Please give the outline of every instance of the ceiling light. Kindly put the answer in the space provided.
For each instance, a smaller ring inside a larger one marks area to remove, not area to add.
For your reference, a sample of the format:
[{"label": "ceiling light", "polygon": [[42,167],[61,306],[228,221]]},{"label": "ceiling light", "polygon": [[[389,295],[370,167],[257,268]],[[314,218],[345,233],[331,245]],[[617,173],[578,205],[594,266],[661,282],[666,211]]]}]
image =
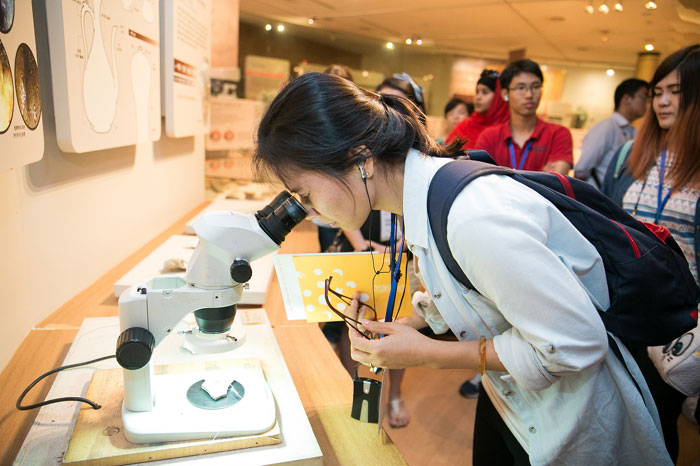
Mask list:
[{"label": "ceiling light", "polygon": [[614,7],[615,11],[620,12],[624,11],[623,10],[622,0],[617,0],[614,5]]},{"label": "ceiling light", "polygon": [[607,76],[611,76],[610,77],[614,76],[615,72],[614,69],[607,69],[606,72]]},{"label": "ceiling light", "polygon": [[394,47],[394,46],[393,42],[387,42],[385,45],[387,49],[393,49]]},{"label": "ceiling light", "polygon": [[369,72],[365,70],[363,72],[362,70],[362,75],[363,77],[367,77],[369,76]]},{"label": "ceiling light", "polygon": [[411,45],[412,44],[412,40],[411,38],[407,38],[405,41],[406,46],[407,45]]},{"label": "ceiling light", "polygon": [[314,24],[315,20],[315,18],[314,17],[310,17],[309,19],[308,17],[307,23],[310,25]]},{"label": "ceiling light", "polygon": [[653,51],[655,48],[653,44],[652,43],[648,43],[644,45],[644,49],[647,51]]},{"label": "ceiling light", "polygon": [[415,42],[417,46],[418,45],[422,45],[423,43],[423,42],[421,38],[417,38]]},{"label": "ceiling light", "polygon": [[606,3],[602,3],[598,8],[598,12],[599,11],[604,14],[608,14],[609,12],[609,8],[607,4],[607,2],[604,2]]},{"label": "ceiling light", "polygon": [[277,30],[280,32],[283,32],[285,30],[285,26],[281,24],[277,26]]},{"label": "ceiling light", "polygon": [[595,10],[591,0],[589,0],[589,2],[585,7],[585,11],[590,14],[593,14]]},{"label": "ceiling light", "polygon": [[646,10],[655,10],[657,7],[656,1],[650,0],[646,2],[644,6]]},{"label": "ceiling light", "polygon": [[272,29],[272,25],[270,24],[266,24],[265,29],[266,31],[270,31]]}]

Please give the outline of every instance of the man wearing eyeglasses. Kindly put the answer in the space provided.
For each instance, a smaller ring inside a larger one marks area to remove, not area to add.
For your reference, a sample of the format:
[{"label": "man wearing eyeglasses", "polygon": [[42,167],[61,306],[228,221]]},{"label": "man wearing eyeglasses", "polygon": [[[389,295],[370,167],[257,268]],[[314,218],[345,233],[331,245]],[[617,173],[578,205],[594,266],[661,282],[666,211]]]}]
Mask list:
[{"label": "man wearing eyeglasses", "polygon": [[538,64],[528,59],[522,59],[511,63],[505,68],[500,77],[501,93],[504,100],[508,102],[510,113],[509,121],[489,128],[483,131],[477,140],[474,149],[485,149],[498,164],[521,170],[544,171],[567,174],[573,165],[573,146],[571,134],[567,128],[540,120],[536,113],[542,95],[543,75]]},{"label": "man wearing eyeglasses", "polygon": [[623,144],[636,136],[636,129],[630,124],[645,114],[647,108],[648,90],[648,83],[638,79],[627,79],[617,86],[614,96],[615,111],[612,116],[594,125],[586,135],[583,140],[581,148],[581,156],[574,169],[575,177],[586,181],[600,188],[609,164],[614,155]]}]

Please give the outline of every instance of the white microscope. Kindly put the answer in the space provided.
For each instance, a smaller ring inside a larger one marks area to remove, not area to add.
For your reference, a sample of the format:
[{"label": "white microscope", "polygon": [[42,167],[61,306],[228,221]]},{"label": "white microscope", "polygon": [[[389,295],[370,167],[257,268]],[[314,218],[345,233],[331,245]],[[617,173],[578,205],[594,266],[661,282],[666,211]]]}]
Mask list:
[{"label": "white microscope", "polygon": [[[231,375],[190,381],[183,387],[178,380],[154,374],[151,354],[188,314],[194,312],[196,327],[184,335],[184,348],[195,354],[219,353],[231,350],[240,344],[240,340],[229,334],[244,287],[252,275],[251,262],[275,251],[290,231],[307,216],[306,210],[289,192],[283,191],[268,205],[253,215],[230,212],[213,212],[203,215],[193,226],[200,240],[187,267],[186,281],[178,277],[155,277],[144,284],[132,286],[119,297],[120,336],[116,348],[117,361],[123,367],[124,399],[122,414],[125,436],[131,443],[146,443],[258,434],[270,430],[276,419],[274,400],[265,382],[241,373],[231,380]],[[262,413],[259,406],[268,406]]]}]

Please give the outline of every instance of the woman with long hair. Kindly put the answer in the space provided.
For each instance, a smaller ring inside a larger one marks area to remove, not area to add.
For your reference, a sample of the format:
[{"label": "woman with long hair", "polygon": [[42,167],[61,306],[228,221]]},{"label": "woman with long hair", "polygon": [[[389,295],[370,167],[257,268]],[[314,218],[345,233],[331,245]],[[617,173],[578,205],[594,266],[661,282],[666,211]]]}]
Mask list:
[{"label": "woman with long hair", "polygon": [[472,149],[482,131],[488,127],[508,121],[510,114],[508,105],[501,96],[498,71],[484,69],[477,83],[474,101],[474,111],[471,116],[458,124],[445,140],[446,144],[458,138],[463,142],[462,149]]},{"label": "woman with long hair", "polygon": [[[448,240],[454,258],[479,292],[467,292],[449,272],[430,232],[427,208],[428,187],[435,174],[460,148],[436,144],[419,119],[419,110],[410,100],[363,90],[346,80],[329,75],[309,73],[290,83],[273,101],[260,123],[254,160],[257,169],[278,178],[301,199],[311,215],[350,230],[360,228],[373,208],[401,215],[405,242],[417,257],[423,282],[442,318],[458,341],[433,340],[416,330],[428,324],[417,316],[397,322],[365,321],[363,308],[358,311],[359,292],[345,312],[362,324],[349,329],[353,359],[369,366],[393,369],[424,365],[440,368],[477,369],[484,374],[476,411],[473,447],[473,464],[671,464],[657,425],[658,417],[643,379],[637,387],[631,374],[608,347],[608,335],[595,307],[606,309],[610,303],[602,261],[595,247],[583,238],[563,214],[538,194],[508,176],[484,175],[463,189],[448,212]],[[619,348],[635,375],[639,372],[621,342]]]},{"label": "woman with long hair", "polygon": [[[658,66],[650,83],[651,106],[647,111],[641,128],[625,162],[625,151],[621,150],[613,159],[606,174],[603,191],[639,220],[666,226],[683,251],[694,276],[698,282],[698,263],[700,253],[700,43],[675,51]],[[658,408],[667,448],[674,462],[678,454],[677,422],[685,396],[664,382],[648,358],[646,348],[630,348],[648,382]]]}]

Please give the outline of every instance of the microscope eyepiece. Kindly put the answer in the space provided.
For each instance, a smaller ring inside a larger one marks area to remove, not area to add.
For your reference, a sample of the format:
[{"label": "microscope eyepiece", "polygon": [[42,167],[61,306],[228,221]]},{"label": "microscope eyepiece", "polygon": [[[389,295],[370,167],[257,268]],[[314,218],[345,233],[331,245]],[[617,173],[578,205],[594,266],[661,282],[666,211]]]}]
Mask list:
[{"label": "microscope eyepiece", "polygon": [[266,206],[255,214],[255,216],[261,228],[277,244],[281,244],[287,234],[307,216],[307,210],[287,191],[282,191]]}]

